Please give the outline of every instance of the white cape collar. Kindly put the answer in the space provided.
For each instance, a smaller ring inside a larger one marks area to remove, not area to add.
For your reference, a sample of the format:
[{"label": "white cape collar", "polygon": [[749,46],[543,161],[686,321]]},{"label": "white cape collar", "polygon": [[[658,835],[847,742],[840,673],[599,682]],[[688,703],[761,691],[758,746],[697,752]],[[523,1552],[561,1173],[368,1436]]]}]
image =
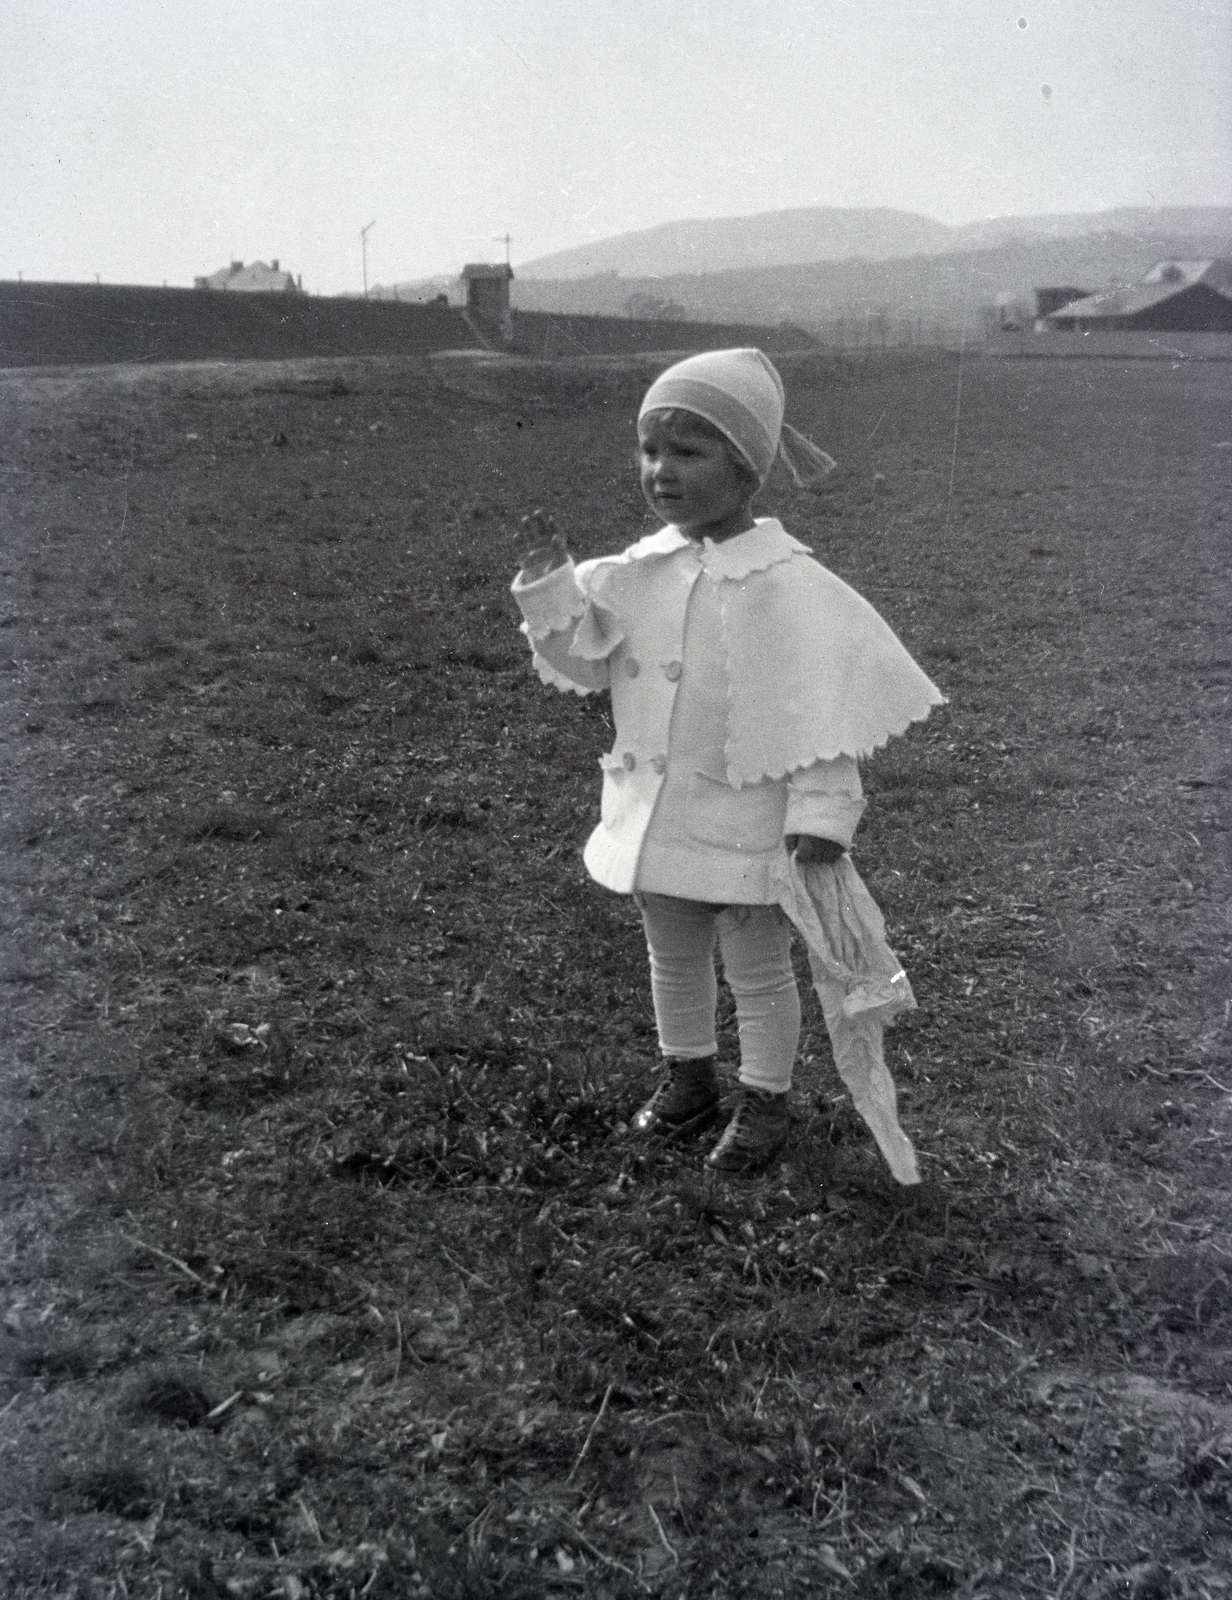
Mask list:
[{"label": "white cape collar", "polygon": [[669,525],[640,540],[625,552],[625,559],[635,560],[671,554],[687,546],[696,550],[703,568],[712,579],[738,581],[753,573],[789,559],[795,553],[811,553],[808,547],[788,534],[776,518],[756,519],[754,528],[718,544],[709,538],[699,541],[688,538],[674,525]]}]

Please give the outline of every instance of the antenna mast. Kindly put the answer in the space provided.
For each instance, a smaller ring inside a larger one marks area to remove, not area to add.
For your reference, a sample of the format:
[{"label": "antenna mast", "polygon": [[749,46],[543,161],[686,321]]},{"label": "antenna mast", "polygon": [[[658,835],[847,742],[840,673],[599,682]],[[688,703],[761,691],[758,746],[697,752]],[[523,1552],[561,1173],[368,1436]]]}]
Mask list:
[{"label": "antenna mast", "polygon": [[508,232],[501,236],[492,236],[493,242],[504,242],[506,249],[506,266],[511,264],[510,252],[511,248],[511,236]]},{"label": "antenna mast", "polygon": [[360,230],[363,267],[363,286],[364,298],[368,297],[367,248],[367,236],[369,232],[375,225],[375,219]]}]

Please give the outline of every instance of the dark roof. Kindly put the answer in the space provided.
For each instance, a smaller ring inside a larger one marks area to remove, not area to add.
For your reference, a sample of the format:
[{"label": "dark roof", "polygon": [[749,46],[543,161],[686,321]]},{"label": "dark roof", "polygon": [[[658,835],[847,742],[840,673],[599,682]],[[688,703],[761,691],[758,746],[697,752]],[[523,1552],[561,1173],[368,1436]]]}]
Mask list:
[{"label": "dark roof", "polygon": [[1045,317],[1069,303],[1087,297],[1089,291],[1081,287],[1069,285],[1035,287],[1036,317]]},{"label": "dark roof", "polygon": [[511,266],[506,263],[491,264],[479,263],[469,263],[463,267],[461,277],[466,280],[475,279],[502,279],[511,280],[515,277]]},{"label": "dark roof", "polygon": [[1137,317],[1199,286],[1232,302],[1232,261],[1209,260],[1171,260],[1158,263],[1139,283],[1130,287],[1109,289],[1071,301],[1047,315],[1048,322],[1066,323],[1077,320],[1094,322]]}]

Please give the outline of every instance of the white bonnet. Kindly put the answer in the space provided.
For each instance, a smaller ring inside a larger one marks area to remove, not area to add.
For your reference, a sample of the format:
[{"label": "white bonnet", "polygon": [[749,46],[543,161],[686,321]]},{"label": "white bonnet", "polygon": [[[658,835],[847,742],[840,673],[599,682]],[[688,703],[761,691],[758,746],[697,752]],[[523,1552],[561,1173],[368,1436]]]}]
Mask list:
[{"label": "white bonnet", "polygon": [[639,421],[649,412],[676,407],[699,415],[719,430],[751,465],[760,483],[764,482],[783,443],[782,436],[786,430],[795,448],[781,452],[798,484],[822,476],[834,467],[832,459],[793,429],[783,430],[784,388],[779,372],[765,355],[755,347],[708,351],[685,359],[663,372],[648,389],[639,411]]}]

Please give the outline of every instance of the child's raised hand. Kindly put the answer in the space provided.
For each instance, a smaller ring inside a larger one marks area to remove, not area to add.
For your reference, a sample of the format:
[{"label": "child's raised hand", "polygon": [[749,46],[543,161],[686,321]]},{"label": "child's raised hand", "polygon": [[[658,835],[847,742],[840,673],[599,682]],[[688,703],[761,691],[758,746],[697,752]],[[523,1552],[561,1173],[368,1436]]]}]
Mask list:
[{"label": "child's raised hand", "polygon": [[513,534],[524,582],[533,582],[568,562],[569,554],[565,538],[559,531],[553,517],[539,508],[521,519],[519,529]]}]

